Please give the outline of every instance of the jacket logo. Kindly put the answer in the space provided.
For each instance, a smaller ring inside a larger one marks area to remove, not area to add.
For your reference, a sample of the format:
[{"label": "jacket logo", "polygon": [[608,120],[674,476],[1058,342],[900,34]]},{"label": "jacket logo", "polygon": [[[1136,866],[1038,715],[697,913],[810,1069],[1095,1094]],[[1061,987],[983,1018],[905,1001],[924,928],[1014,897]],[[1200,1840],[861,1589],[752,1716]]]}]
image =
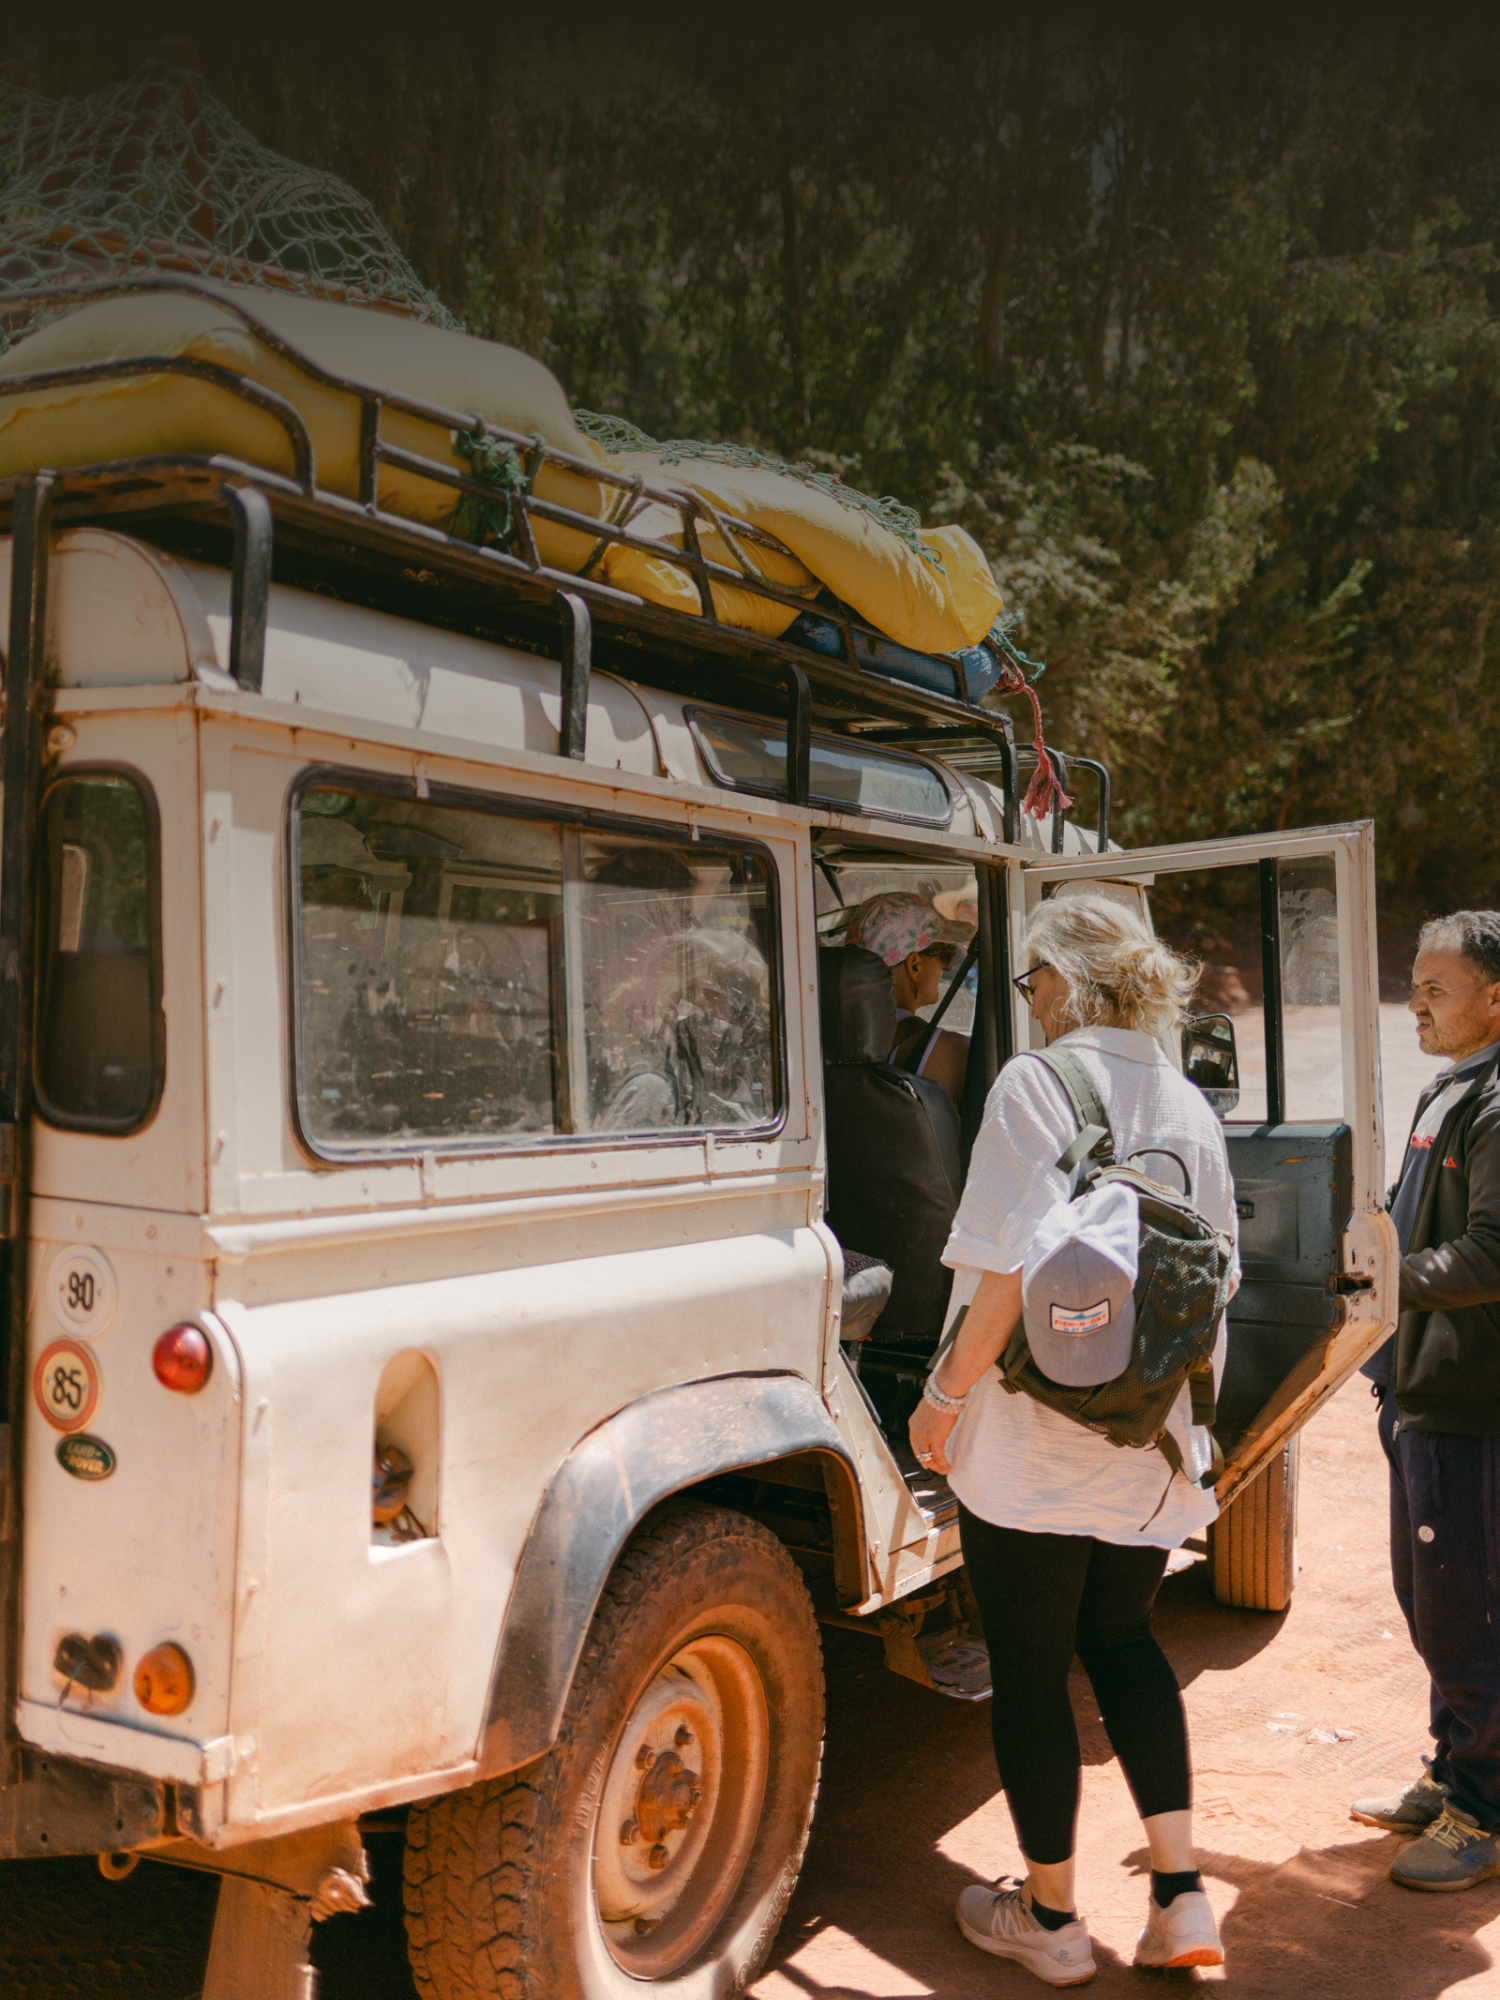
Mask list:
[{"label": "jacket logo", "polygon": [[1450,1155],[1444,1162],[1445,1167],[1451,1169],[1458,1170],[1458,1164],[1455,1158]]}]

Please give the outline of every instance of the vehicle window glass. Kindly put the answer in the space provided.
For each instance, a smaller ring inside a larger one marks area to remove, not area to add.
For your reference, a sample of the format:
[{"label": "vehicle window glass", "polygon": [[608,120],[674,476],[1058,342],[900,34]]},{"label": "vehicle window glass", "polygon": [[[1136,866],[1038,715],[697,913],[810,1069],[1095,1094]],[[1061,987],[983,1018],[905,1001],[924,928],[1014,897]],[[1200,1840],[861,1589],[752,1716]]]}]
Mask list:
[{"label": "vehicle window glass", "polygon": [[1289,1121],[1322,1122],[1344,1119],[1340,999],[1338,913],[1334,857],[1319,856],[1304,860],[1280,862],[1277,872],[1281,966],[1286,1117]]},{"label": "vehicle window glass", "polygon": [[765,1125],[777,1109],[771,999],[771,901],[767,867],[759,856],[692,845],[580,838],[580,900],[588,1127],[608,1132],[673,1126],[732,1127]]},{"label": "vehicle window glass", "polygon": [[477,808],[316,785],[298,802],[298,1105],[304,1132],[315,1145],[338,1153],[380,1144],[492,1146],[571,1134],[766,1125],[779,1113],[779,1056],[771,997],[771,900],[767,866],[756,854],[665,838],[613,836]]},{"label": "vehicle window glass", "polygon": [[[917,757],[814,734],[810,754],[810,793],[814,802],[876,815],[946,826],[952,817],[952,802],[939,772]],[[750,719],[696,711],[691,724],[711,773],[719,784],[784,798],[786,792],[786,737],[784,728]]]},{"label": "vehicle window glass", "polygon": [[43,807],[44,907],[36,1060],[38,1094],[44,1114],[58,1121],[104,1130],[129,1129],[146,1116],[160,1090],[159,979],[154,935],[155,869],[151,817],[141,788],[129,777],[101,773],[66,779],[50,788]]},{"label": "vehicle window glass", "polygon": [[[943,969],[936,1002],[917,1011],[929,1020],[963,969],[963,961],[978,926],[978,887],[975,875],[965,867],[947,868],[922,860],[904,861],[890,855],[871,859],[825,858],[815,880],[816,922],[821,943],[838,945],[853,914],[869,899],[889,894],[914,895],[932,907],[943,926],[941,936],[959,947],[953,963]],[[965,973],[963,985],[943,1014],[943,1029],[967,1036],[972,1033],[977,1004],[978,962]]]},{"label": "vehicle window glass", "polygon": [[[1220,1110],[1227,1124],[1260,1125],[1268,1117],[1268,1089],[1261,940],[1261,889],[1258,863],[1206,870],[1160,871],[1146,889],[1146,914],[1156,934],[1199,966],[1198,984],[1188,1006],[1189,1017],[1229,1017],[1237,1050],[1238,1102]],[[1139,891],[1113,887],[1110,891],[1133,903]],[[1083,884],[1089,890],[1104,890],[1109,885]]]}]

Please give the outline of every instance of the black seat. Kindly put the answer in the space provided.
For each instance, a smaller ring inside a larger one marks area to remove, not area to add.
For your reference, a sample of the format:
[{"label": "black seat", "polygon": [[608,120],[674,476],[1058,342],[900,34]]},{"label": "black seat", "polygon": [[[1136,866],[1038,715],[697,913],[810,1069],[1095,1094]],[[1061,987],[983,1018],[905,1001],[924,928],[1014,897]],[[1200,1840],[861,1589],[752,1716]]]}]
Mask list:
[{"label": "black seat", "polygon": [[872,1330],[873,1346],[894,1345],[927,1354],[940,1336],[952,1275],[940,1262],[961,1192],[960,1117],[950,1095],[940,1084],[906,1074],[885,1061],[896,1037],[896,1008],[890,972],[876,955],[856,946],[820,950],[820,1007],[824,1058],[827,1164],[827,1221],[843,1247],[881,1259],[893,1272],[891,1298]]}]

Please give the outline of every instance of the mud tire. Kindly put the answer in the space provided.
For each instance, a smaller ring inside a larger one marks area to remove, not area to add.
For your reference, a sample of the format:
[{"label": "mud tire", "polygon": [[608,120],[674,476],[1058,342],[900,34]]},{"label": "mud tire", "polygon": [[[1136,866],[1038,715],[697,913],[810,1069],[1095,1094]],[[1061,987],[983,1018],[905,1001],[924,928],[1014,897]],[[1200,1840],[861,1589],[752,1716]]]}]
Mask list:
[{"label": "mud tire", "polygon": [[1238,1495],[1210,1527],[1208,1539],[1214,1597],[1222,1606],[1277,1613],[1289,1607],[1297,1571],[1296,1539],[1298,1468],[1298,1439],[1294,1436],[1280,1453]]},{"label": "mud tire", "polygon": [[[404,1896],[410,1961],[420,2000],[734,2000],[743,1993],[770,1949],[799,1873],[817,1792],[823,1735],[823,1663],[812,1606],[797,1566],[768,1530],[733,1512],[679,1501],[654,1514],[628,1543],[602,1593],[552,1751],[532,1766],[413,1809],[408,1822]],[[618,1812],[605,1824],[642,1717],[670,1675],[717,1650],[736,1664],[727,1691],[762,1689],[757,1769],[764,1772],[760,1810],[739,1813],[739,1845],[714,1880],[717,1831],[737,1796],[734,1736],[725,1734],[721,1781],[701,1853],[666,1921],[647,1926],[641,1965],[632,1960],[634,1925],[601,1919],[599,1869],[616,1861],[599,1843],[621,1840]],[[695,1896],[700,1936],[679,1963],[650,1964],[649,1951],[671,1957],[672,1925],[691,1930]]]}]

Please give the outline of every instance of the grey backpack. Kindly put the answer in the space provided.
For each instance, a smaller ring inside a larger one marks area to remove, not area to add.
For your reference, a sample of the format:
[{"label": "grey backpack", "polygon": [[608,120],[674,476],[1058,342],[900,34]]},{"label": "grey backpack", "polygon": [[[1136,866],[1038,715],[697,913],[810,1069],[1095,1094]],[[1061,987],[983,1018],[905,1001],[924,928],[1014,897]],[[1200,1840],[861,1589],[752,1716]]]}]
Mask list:
[{"label": "grey backpack", "polygon": [[[1123,1447],[1159,1448],[1174,1472],[1186,1472],[1181,1452],[1165,1421],[1184,1383],[1190,1387],[1193,1423],[1211,1428],[1217,1411],[1211,1361],[1219,1323],[1227,1301],[1233,1250],[1229,1238],[1212,1228],[1194,1206],[1187,1167],[1178,1159],[1187,1193],[1176,1192],[1147,1175],[1131,1161],[1166,1149],[1144,1148],[1117,1164],[1107,1116],[1087,1068],[1069,1051],[1035,1052],[1063,1084],[1081,1129],[1056,1164],[1076,1177],[1070,1201],[1111,1182],[1125,1182],[1137,1192],[1140,1216],[1138,1277],[1134,1288],[1135,1330],[1132,1358],[1124,1371],[1105,1384],[1066,1388],[1044,1375],[1033,1360],[1021,1321],[997,1365],[1007,1391],[1024,1394]],[[1212,1467],[1198,1484],[1212,1486],[1222,1471],[1223,1459],[1215,1442]]]}]

